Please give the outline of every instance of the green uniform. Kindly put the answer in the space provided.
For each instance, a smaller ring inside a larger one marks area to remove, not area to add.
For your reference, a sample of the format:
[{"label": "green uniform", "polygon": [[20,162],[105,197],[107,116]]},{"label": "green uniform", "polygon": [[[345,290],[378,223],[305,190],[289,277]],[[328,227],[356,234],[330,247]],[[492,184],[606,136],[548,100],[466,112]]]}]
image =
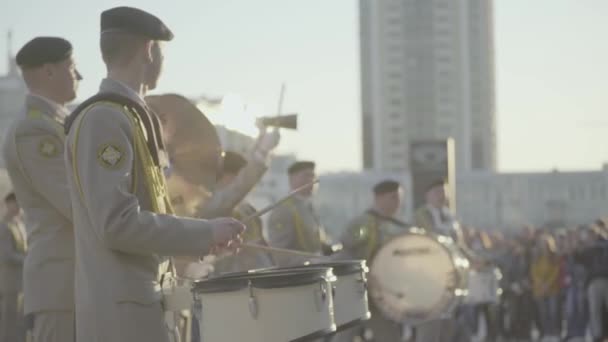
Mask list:
[{"label": "green uniform", "polygon": [[[242,249],[239,253],[233,256],[225,257],[215,263],[214,267],[217,274],[246,271],[253,269],[270,267],[274,265],[272,256],[265,252],[248,249]],[[262,223],[261,219],[257,218],[246,223],[247,228],[245,232],[242,236],[243,242],[263,245],[267,245],[262,233]],[[253,206],[246,202],[241,202],[234,210],[232,217],[241,220],[257,212]]]},{"label": "green uniform", "polygon": [[[393,237],[405,232],[405,227],[398,226],[393,223],[390,218],[384,218],[370,209],[350,222],[343,234],[341,240],[344,250],[343,249],[344,256],[350,259],[362,259],[366,260],[369,266],[373,258],[380,248],[389,240]],[[385,318],[370,301],[371,319],[364,324],[364,329],[371,330],[374,337],[374,341],[399,341],[401,333],[401,325]],[[363,328],[357,327],[340,333],[333,341],[352,341],[353,337],[362,333]]]},{"label": "green uniform", "polygon": [[26,238],[21,223],[16,220],[0,223],[0,341],[22,341],[24,338],[23,309],[20,300],[22,293],[22,287],[23,265],[27,248]]},{"label": "green uniform", "polygon": [[[319,219],[309,199],[298,197],[294,197],[273,210],[269,218],[268,225],[268,229],[269,245],[276,247],[301,251],[321,255],[323,246],[328,243],[327,238]],[[275,255],[275,261],[281,266],[291,266],[301,264],[308,260],[308,258],[297,256],[279,255]]]}]

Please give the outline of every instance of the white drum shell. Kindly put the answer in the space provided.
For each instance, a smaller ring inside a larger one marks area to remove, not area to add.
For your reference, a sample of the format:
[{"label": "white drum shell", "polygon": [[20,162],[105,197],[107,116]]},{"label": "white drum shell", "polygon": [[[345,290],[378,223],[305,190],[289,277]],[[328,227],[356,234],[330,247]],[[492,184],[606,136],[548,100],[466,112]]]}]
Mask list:
[{"label": "white drum shell", "polygon": [[334,310],[335,321],[338,328],[339,327],[353,322],[370,319],[370,315],[367,297],[367,288],[365,275],[362,271],[361,273],[356,273],[341,275],[337,277],[338,279],[335,285]]},{"label": "white drum shell", "polygon": [[252,293],[257,303],[257,318],[254,318],[250,310],[250,292],[248,288],[236,291],[209,293],[195,293],[195,301],[200,301],[201,307],[199,318],[200,333],[202,342],[248,341],[253,342],[281,342],[290,341],[319,332],[330,333],[336,329],[333,313],[333,301],[331,293],[332,282],[325,282],[326,294],[325,300],[321,300],[320,282],[314,284],[272,289],[265,289],[253,288]]}]

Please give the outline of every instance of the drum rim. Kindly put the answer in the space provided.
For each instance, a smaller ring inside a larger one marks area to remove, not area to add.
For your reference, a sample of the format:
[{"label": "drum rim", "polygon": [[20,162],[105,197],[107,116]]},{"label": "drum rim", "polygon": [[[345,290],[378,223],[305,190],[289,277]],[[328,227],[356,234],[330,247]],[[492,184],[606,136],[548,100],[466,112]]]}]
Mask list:
[{"label": "drum rim", "polygon": [[[296,270],[319,267],[324,268],[332,268],[334,276],[341,276],[354,274],[367,273],[370,271],[366,264],[366,261],[357,259],[358,260],[342,260],[330,261],[318,263],[312,263],[305,265],[301,265],[278,268],[273,269],[279,269]],[[267,270],[264,269],[259,272],[264,272]]]},{"label": "drum rim", "polygon": [[260,289],[274,289],[308,285],[317,283],[321,281],[330,282],[334,282],[336,278],[331,268],[325,267],[312,267],[301,270],[276,270],[260,272],[238,272],[208,279],[194,282],[192,289],[193,293],[209,293],[232,292],[240,291],[249,287]]},{"label": "drum rim", "polygon": [[351,328],[367,321],[371,318],[371,312],[368,310],[365,317],[363,318],[358,318],[354,320],[352,320],[341,325],[337,326],[336,333]]},{"label": "drum rim", "polygon": [[337,331],[336,325],[332,323],[332,326],[328,328],[321,329],[314,332],[301,337],[299,337],[288,342],[302,342],[311,341],[320,338],[332,335],[333,334]]},{"label": "drum rim", "polygon": [[[416,227],[411,227],[405,232],[391,237],[378,249],[371,260],[369,268],[371,273],[379,251],[390,243],[399,238],[410,235],[419,236],[426,236],[436,241],[448,254],[452,255],[453,251],[446,244],[439,241],[439,237],[443,236],[451,239],[451,237],[434,233],[422,228]],[[412,319],[407,314],[403,315],[401,321],[414,324],[421,322],[425,322],[442,316],[443,311],[435,309],[428,314],[425,318],[420,319],[416,318]],[[463,282],[461,273],[468,270],[468,268],[460,269],[455,263],[452,258],[451,263],[456,271],[457,269],[456,276],[459,278],[456,280],[457,284],[456,289],[460,289],[464,290],[467,286],[466,280]],[[453,294],[452,298],[444,311],[450,312],[458,305],[464,301],[464,297]],[[386,317],[384,313],[374,297],[370,295],[371,303]],[[373,287],[373,283],[370,283],[369,287]]]}]

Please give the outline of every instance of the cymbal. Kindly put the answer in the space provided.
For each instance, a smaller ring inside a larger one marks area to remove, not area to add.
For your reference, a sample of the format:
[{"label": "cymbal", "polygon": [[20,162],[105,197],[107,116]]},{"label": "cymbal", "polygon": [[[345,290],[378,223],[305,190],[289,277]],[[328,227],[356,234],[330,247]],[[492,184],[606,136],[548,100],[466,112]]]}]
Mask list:
[{"label": "cymbal", "polygon": [[[200,205],[214,188],[217,182],[222,165],[222,147],[214,125],[209,120],[193,103],[183,96],[175,94],[149,95],[144,99],[148,105],[158,116],[161,121],[164,141],[171,165],[171,172],[167,180],[171,199],[178,215],[192,214],[193,206]],[[181,208],[181,214],[176,208]]]}]

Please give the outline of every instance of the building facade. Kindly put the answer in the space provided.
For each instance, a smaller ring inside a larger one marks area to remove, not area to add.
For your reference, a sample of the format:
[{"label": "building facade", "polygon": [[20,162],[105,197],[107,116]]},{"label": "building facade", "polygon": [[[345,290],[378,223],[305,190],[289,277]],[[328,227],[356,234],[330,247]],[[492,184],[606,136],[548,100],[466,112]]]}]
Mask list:
[{"label": "building facade", "polygon": [[[20,113],[24,105],[25,98],[27,91],[24,83],[20,74],[14,57],[11,48],[11,35],[9,31],[7,42],[7,64],[6,73],[0,76],[0,143],[4,142],[5,135],[7,130],[15,119]],[[0,158],[0,167],[4,167],[4,163],[3,158]]]},{"label": "building facade", "polygon": [[608,166],[604,166],[601,170],[576,172],[516,173],[504,173],[478,172],[460,176],[457,181],[458,217],[466,224],[482,228],[515,228],[530,224],[538,227],[559,228],[580,224],[590,223],[596,219],[608,215]]}]

